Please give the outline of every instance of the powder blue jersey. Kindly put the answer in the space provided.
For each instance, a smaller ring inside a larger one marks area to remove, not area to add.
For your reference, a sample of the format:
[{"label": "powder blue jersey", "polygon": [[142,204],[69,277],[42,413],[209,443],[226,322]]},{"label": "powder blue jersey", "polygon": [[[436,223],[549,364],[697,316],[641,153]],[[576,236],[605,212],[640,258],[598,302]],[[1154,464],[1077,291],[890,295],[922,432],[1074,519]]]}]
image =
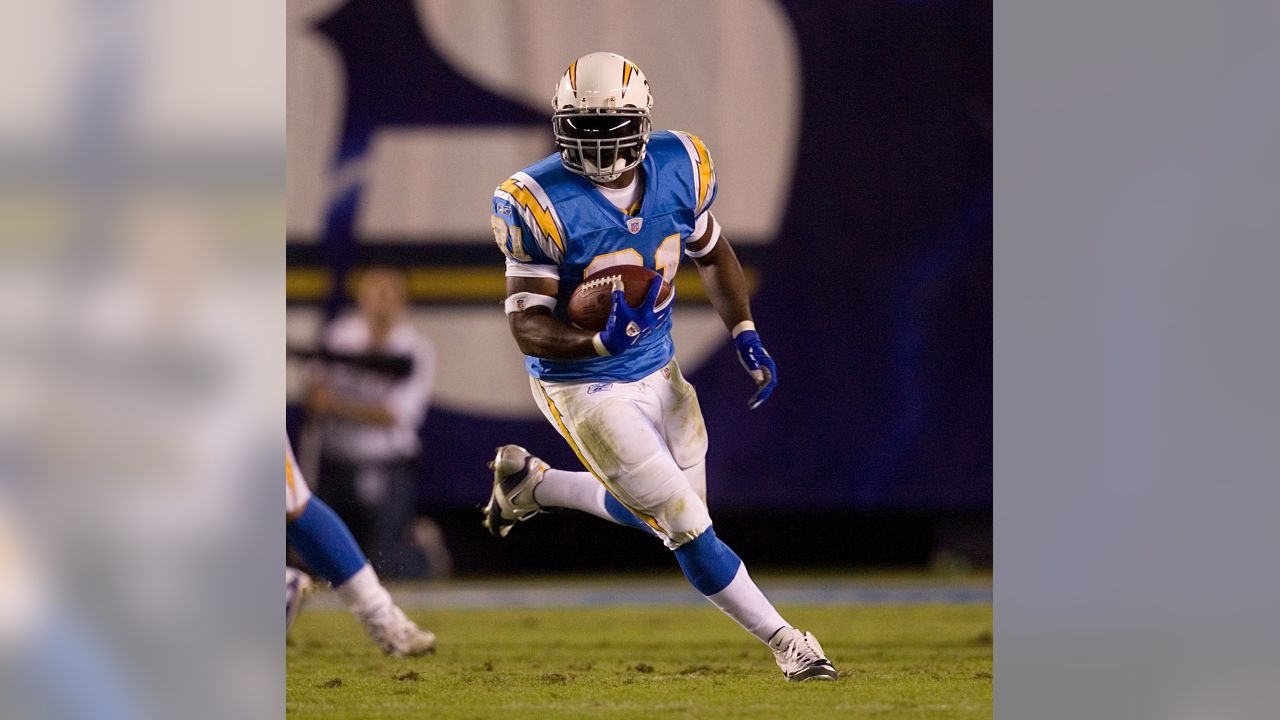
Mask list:
[{"label": "powder blue jersey", "polygon": [[[586,276],[608,267],[623,264],[637,264],[660,273],[670,282],[674,277],[687,242],[694,239],[694,228],[716,198],[716,178],[711,158],[700,139],[684,132],[662,131],[651,133],[642,165],[644,188],[641,203],[628,214],[614,207],[590,181],[565,169],[555,153],[515,174],[501,184],[494,193],[491,223],[497,244],[506,257],[507,276],[555,278],[560,282],[554,316],[567,322],[568,299]],[[617,356],[570,360],[555,360],[526,356],[526,369],[535,378],[552,381],[636,381],[658,370],[670,360],[674,352],[669,319],[646,338]]]}]

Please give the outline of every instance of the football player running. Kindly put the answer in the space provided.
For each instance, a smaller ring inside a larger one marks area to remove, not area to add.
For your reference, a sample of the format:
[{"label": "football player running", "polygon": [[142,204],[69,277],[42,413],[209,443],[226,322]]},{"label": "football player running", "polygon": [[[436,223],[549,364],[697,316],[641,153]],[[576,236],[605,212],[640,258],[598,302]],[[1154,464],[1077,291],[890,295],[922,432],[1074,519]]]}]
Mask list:
[{"label": "football player running", "polygon": [[[434,652],[436,636],[413,623],[393,601],[345,524],[327,504],[313,496],[295,461],[291,446],[286,443],[286,507],[287,541],[319,576],[328,581],[360,622],[369,636],[386,654],[394,656],[415,656]],[[296,569],[286,566],[286,634],[296,618],[312,585],[309,576]]]},{"label": "football player running", "polygon": [[670,334],[672,294],[661,304],[654,286],[639,309],[627,305],[620,290],[614,290],[610,318],[603,332],[591,332],[572,325],[567,318],[568,299],[586,275],[620,264],[642,265],[672,281],[683,253],[694,261],[712,304],[730,331],[742,364],[758,385],[748,407],[757,409],[775,389],[778,373],[752,322],[746,285],[739,262],[710,210],[717,193],[715,170],[705,145],[695,136],[682,132],[650,130],[652,99],[644,74],[625,57],[600,51],[579,58],[566,69],[555,90],[552,122],[557,152],[508,178],[494,193],[491,226],[505,256],[510,330],[525,357],[535,402],[590,472],[557,471],[519,446],[502,445],[492,463],[493,486],[483,522],[492,534],[504,537],[514,524],[549,508],[572,508],[653,534],[672,549],[681,568],[696,590],[771,649],[787,680],[835,680],[839,675],[813,635],[788,625],[755,584],[736,554],[716,535],[706,504],[705,458],[707,437],[695,390],[680,372]]}]

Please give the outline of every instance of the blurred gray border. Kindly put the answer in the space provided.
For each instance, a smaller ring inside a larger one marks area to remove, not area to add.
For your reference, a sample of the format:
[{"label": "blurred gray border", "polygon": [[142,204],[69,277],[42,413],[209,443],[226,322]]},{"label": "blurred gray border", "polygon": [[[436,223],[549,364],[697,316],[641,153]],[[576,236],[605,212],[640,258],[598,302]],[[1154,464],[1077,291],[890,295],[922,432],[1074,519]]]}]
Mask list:
[{"label": "blurred gray border", "polygon": [[1280,545],[1280,301],[1280,2],[1224,2],[1019,2],[998,4],[995,14],[995,377],[996,715],[1003,718],[1274,718],[1280,693],[1280,571],[1275,554]]}]

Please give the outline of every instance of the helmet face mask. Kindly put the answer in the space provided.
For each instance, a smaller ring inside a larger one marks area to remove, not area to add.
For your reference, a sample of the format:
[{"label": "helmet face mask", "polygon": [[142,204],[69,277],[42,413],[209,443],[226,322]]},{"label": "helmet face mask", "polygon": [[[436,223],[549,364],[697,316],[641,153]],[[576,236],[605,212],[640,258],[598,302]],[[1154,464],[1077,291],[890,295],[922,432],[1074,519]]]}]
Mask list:
[{"label": "helmet face mask", "polygon": [[634,63],[615,53],[595,52],[577,59],[566,69],[557,86],[553,101],[554,112],[552,121],[555,144],[563,166],[569,171],[599,183],[610,183],[643,161],[650,130],[650,113],[653,103],[646,77]]},{"label": "helmet face mask", "polygon": [[638,166],[644,160],[644,151],[650,131],[650,120],[648,113],[638,108],[628,107],[615,110],[566,109],[555,113],[552,121],[556,147],[566,169],[597,182],[611,182],[627,171]]}]

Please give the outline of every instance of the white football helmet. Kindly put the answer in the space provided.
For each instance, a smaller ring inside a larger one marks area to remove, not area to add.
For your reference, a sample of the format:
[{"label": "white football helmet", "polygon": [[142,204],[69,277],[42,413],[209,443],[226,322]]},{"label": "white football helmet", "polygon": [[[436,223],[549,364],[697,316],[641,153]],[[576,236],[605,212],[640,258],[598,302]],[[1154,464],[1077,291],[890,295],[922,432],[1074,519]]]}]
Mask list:
[{"label": "white football helmet", "polygon": [[620,55],[597,51],[579,58],[568,67],[558,83],[554,97],[553,129],[557,150],[566,169],[597,182],[610,182],[643,161],[651,126],[650,117],[653,101],[646,78],[636,65]]}]

